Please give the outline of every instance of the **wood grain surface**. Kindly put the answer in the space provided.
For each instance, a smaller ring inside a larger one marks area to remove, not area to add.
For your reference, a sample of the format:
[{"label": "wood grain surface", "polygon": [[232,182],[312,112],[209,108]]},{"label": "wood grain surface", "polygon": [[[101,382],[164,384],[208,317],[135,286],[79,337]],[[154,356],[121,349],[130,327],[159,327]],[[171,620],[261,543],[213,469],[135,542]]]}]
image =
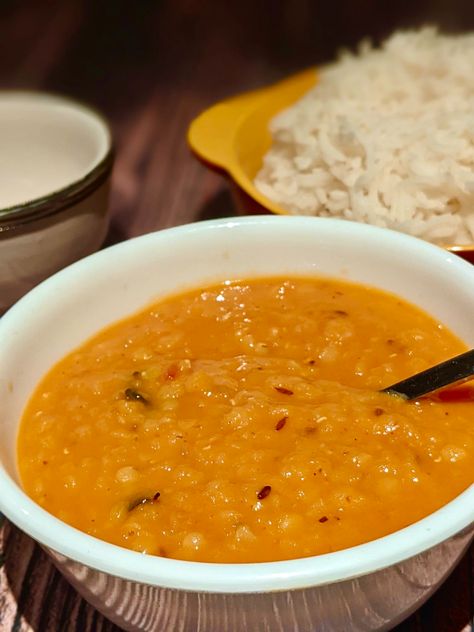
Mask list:
[{"label": "wood grain surface", "polygon": [[[391,4],[374,0],[342,0],[322,3],[315,0],[241,0],[233,2],[201,0],[118,0],[110,1],[50,0],[14,2],[0,1],[0,88],[38,89],[62,93],[86,101],[102,110],[112,126],[117,152],[111,199],[112,223],[107,244],[161,228],[207,218],[229,216],[236,213],[227,180],[198,163],[189,153],[184,136],[189,123],[197,113],[217,100],[276,80],[296,70],[331,59],[340,47],[352,45],[365,36],[380,38],[397,28],[435,22],[448,30],[474,29],[474,3],[470,0],[400,0]],[[79,597],[56,570],[40,548],[3,518],[0,527],[0,632],[115,631],[119,630]],[[474,551],[472,547],[444,585],[419,611],[397,628],[397,632],[474,632]]]}]

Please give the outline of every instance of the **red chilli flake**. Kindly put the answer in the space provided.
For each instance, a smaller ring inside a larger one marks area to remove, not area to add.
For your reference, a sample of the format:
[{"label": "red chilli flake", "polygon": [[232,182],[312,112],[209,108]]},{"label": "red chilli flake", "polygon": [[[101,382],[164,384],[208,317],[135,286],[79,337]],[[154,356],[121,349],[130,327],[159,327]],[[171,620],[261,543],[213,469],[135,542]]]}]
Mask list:
[{"label": "red chilli flake", "polygon": [[260,500],[265,499],[270,493],[272,488],[269,485],[265,485],[257,494],[257,498]]},{"label": "red chilli flake", "polygon": [[293,391],[284,387],[279,386],[275,386],[274,389],[278,392],[285,395],[293,395]]},{"label": "red chilli flake", "polygon": [[324,523],[328,521],[328,517],[326,516],[324,516],[319,519],[320,524],[321,523]]},{"label": "red chilli flake", "polygon": [[276,431],[280,431],[285,425],[288,418],[289,417],[285,416],[279,420],[276,425],[275,428]]},{"label": "red chilli flake", "polygon": [[385,412],[382,408],[378,407],[377,406],[374,410],[375,417],[376,416],[381,416]]},{"label": "red chilli flake", "polygon": [[179,367],[175,364],[171,364],[168,368],[166,372],[166,379],[170,380],[174,380],[178,375],[179,371]]}]

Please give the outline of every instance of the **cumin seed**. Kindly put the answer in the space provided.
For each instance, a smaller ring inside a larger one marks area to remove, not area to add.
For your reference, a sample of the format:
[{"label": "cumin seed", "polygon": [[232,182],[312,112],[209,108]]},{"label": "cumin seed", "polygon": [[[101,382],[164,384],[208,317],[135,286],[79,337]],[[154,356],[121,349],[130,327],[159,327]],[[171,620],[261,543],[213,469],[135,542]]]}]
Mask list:
[{"label": "cumin seed", "polygon": [[146,405],[150,404],[149,400],[140,393],[137,391],[131,388],[127,388],[125,391],[125,398],[130,401],[138,401]]},{"label": "cumin seed", "polygon": [[274,386],[274,389],[278,392],[285,395],[293,395],[293,391],[287,388],[279,386]]},{"label": "cumin seed", "polygon": [[260,500],[265,499],[270,493],[272,488],[269,485],[265,485],[257,494],[257,498]]},{"label": "cumin seed", "polygon": [[288,418],[289,417],[285,416],[279,420],[276,425],[275,428],[276,431],[280,431],[285,425]]},{"label": "cumin seed", "polygon": [[152,504],[159,499],[161,494],[158,490],[153,496],[145,496],[139,497],[131,501],[128,506],[129,513],[139,506],[147,504]]}]

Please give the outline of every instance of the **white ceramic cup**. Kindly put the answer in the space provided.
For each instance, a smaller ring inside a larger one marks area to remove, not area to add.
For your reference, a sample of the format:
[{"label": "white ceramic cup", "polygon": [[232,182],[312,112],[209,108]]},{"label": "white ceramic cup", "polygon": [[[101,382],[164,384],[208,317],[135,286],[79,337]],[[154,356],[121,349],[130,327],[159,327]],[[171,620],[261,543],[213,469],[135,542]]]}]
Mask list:
[{"label": "white ceramic cup", "polygon": [[108,195],[113,158],[112,141],[109,127],[103,118],[90,108],[62,97],[42,93],[5,91],[0,94],[0,314],[36,284],[59,269],[96,250],[103,242],[108,226]]},{"label": "white ceramic cup", "polygon": [[243,630],[277,630],[301,632],[339,632],[347,630],[386,630],[397,624],[430,596],[456,564],[472,539],[474,519],[474,485],[435,513],[402,530],[372,542],[330,554],[279,562],[254,564],[210,564],[163,559],[126,550],[88,536],[61,522],[34,503],[21,490],[16,463],[16,435],[22,410],[38,380],[59,359],[103,327],[172,292],[229,279],[268,275],[327,275],[360,282],[394,292],[428,311],[473,347],[474,268],[451,253],[403,234],[340,220],[299,217],[264,216],[204,222],[171,229],[133,239],[85,258],[42,283],[14,306],[0,321],[0,424],[0,509],[16,524],[46,548],[61,571],[85,598],[125,630],[233,632]]}]

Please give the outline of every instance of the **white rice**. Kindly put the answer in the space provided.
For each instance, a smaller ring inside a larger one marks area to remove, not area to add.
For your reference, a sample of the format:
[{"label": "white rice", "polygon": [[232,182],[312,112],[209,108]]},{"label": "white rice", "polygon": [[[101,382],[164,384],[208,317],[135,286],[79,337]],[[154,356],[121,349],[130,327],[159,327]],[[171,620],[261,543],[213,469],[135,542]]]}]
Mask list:
[{"label": "white rice", "polygon": [[270,126],[273,142],[254,183],[263,194],[292,213],[299,214],[337,217],[369,223],[409,233],[438,244],[466,244],[474,242],[474,34],[455,36],[439,35],[435,28],[426,28],[420,31],[395,33],[378,50],[365,43],[361,44],[357,55],[346,53],[335,63],[320,70],[318,84],[299,101],[273,119]]}]

